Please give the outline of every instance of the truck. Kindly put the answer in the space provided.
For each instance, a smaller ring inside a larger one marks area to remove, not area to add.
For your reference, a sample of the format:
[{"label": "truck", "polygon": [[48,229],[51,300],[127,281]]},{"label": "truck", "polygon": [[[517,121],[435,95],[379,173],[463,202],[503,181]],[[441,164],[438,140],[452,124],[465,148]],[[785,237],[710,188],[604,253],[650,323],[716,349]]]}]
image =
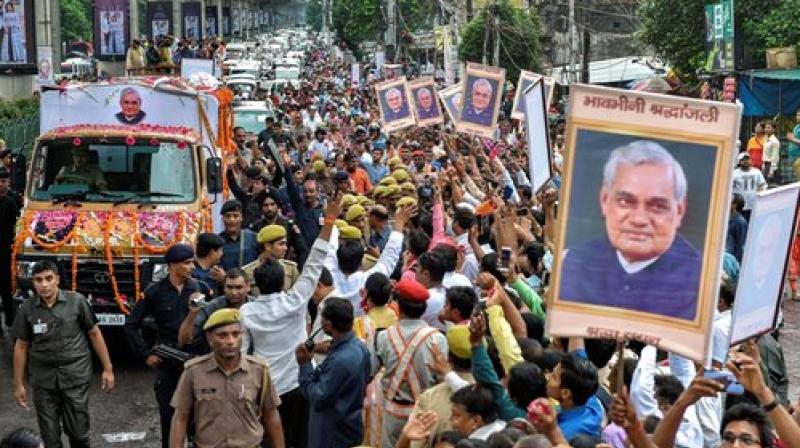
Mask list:
[{"label": "truck", "polygon": [[205,231],[220,231],[219,209],[226,198],[225,161],[235,148],[232,138],[232,96],[227,89],[192,85],[177,78],[127,78],[123,80],[89,84],[74,83],[43,91],[41,98],[41,133],[35,143],[31,156],[22,211],[17,223],[16,238],[12,248],[12,277],[18,302],[33,295],[31,268],[39,260],[52,260],[58,266],[61,288],[79,292],[87,297],[102,327],[121,326],[146,286],[165,277],[168,271],[163,256],[169,246],[178,243],[194,244],[198,234]]}]

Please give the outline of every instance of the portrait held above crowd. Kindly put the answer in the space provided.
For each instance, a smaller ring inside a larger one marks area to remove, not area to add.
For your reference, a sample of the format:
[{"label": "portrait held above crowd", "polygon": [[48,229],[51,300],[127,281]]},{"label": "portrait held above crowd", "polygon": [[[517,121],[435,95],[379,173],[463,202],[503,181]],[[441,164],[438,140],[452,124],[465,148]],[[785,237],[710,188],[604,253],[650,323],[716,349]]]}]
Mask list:
[{"label": "portrait held above crowd", "polygon": [[[527,71],[512,79],[503,68],[467,62],[457,82],[447,85],[404,64],[390,74],[369,57],[357,62],[312,37],[300,52],[297,80],[259,79],[246,97],[223,86],[191,103],[191,118],[173,143],[159,122],[171,119],[154,86],[139,81],[108,85],[106,130],[131,130],[122,143],[69,136],[58,141],[68,149],[53,164],[38,149],[26,185],[9,152],[0,147],[0,268],[16,276],[0,275],[5,326],[14,339],[13,394],[19,409],[34,410],[43,445],[88,447],[96,432],[89,419],[93,352],[104,400],[126,399],[111,392],[118,381],[91,294],[81,290],[81,273],[93,266],[82,257],[97,256],[114,293],[106,305],[119,307],[126,357],[151,369],[153,393],[153,421],[161,447],[293,448],[596,447],[633,448],[800,447],[800,403],[791,401],[783,349],[784,313],[795,312],[800,264],[799,183],[775,172],[791,163],[800,178],[800,124],[782,140],[775,121],[758,123],[753,139],[737,151],[741,105],[573,83],[563,111],[550,103],[567,92],[550,78]],[[134,39],[127,52],[128,74],[180,71],[181,59],[225,59],[226,42],[161,36],[148,45]],[[70,220],[69,231],[40,236],[50,223],[28,208],[36,206],[58,208],[49,221]],[[122,274],[132,260],[136,293],[121,299]],[[79,246],[81,225],[95,221],[97,246]],[[37,433],[0,426],[6,440],[34,440]],[[258,102],[258,123],[247,122],[235,107]],[[18,293],[20,275],[29,275],[30,293]],[[45,95],[43,105],[72,99]],[[219,106],[209,118],[204,101]],[[790,144],[791,161],[778,148]],[[22,265],[48,250],[48,258]],[[245,52],[268,51],[261,44]]]}]

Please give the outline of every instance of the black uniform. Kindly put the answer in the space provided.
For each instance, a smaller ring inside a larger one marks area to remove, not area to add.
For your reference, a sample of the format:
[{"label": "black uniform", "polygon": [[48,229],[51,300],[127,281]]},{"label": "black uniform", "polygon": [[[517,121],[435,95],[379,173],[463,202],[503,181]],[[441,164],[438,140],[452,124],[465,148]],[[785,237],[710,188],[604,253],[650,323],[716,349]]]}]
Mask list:
[{"label": "black uniform", "polygon": [[13,299],[13,292],[11,288],[12,283],[11,278],[11,264],[12,246],[14,243],[16,221],[21,207],[21,201],[18,194],[11,189],[5,194],[0,195],[0,295],[5,315],[5,323],[7,327],[11,327],[13,323],[16,309]]},{"label": "black uniform", "polygon": [[91,353],[87,333],[97,325],[96,318],[85,297],[77,293],[61,290],[53,307],[47,308],[38,296],[26,300],[19,309],[13,328],[15,337],[28,343],[28,367],[39,428],[45,445],[49,448],[61,448],[61,423],[72,447],[89,447],[90,436],[89,429],[88,389],[92,371]]},{"label": "black uniform", "polygon": [[[196,292],[210,294],[207,285],[190,278],[179,293],[167,277],[152,285],[145,290],[143,298],[134,307],[127,317],[125,325],[125,335],[131,347],[138,356],[145,360],[151,353],[151,348],[144,339],[140,331],[145,317],[152,316],[155,321],[158,332],[158,343],[188,351],[185,347],[178,347],[177,339],[180,326],[188,313],[189,297]],[[182,371],[182,366],[178,361],[164,360],[159,368],[154,388],[159,410],[161,426],[162,447],[168,448],[171,422],[174,411],[170,403]]]}]

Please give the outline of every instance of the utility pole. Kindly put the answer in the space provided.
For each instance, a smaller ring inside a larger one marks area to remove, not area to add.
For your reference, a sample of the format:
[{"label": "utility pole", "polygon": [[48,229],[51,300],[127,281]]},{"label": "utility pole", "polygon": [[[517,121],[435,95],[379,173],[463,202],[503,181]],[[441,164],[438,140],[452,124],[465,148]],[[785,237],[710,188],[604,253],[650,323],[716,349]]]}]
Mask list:
[{"label": "utility pole", "polygon": [[396,3],[396,0],[387,0],[387,21],[386,52],[386,59],[394,63],[398,48],[397,41]]},{"label": "utility pole", "polygon": [[499,0],[495,0],[492,8],[493,10],[494,22],[494,43],[493,62],[492,66],[499,67],[500,38],[500,21],[499,4]]},{"label": "utility pole", "polygon": [[329,2],[332,0],[322,0],[322,14],[321,21],[322,19],[321,28],[321,32],[324,37],[325,46],[329,47],[330,43],[329,39],[328,18],[328,11],[330,6]]},{"label": "utility pole", "polygon": [[591,0],[580,0],[584,5],[580,14],[582,26],[582,46],[581,73],[580,82],[587,84],[590,82],[590,57],[591,37],[590,37],[588,24],[590,16],[587,9],[585,8],[591,6]]},{"label": "utility pole", "polygon": [[569,53],[569,64],[568,81],[570,84],[575,82],[576,78],[576,58],[578,49],[577,48],[577,33],[575,19],[575,0],[569,0],[569,42],[570,46]]},{"label": "utility pole", "polygon": [[482,65],[487,65],[488,63],[489,42],[492,31],[491,27],[494,22],[493,13],[494,13],[493,9],[489,9],[488,12],[490,15],[486,18],[485,23],[485,34],[483,47],[482,60]]}]

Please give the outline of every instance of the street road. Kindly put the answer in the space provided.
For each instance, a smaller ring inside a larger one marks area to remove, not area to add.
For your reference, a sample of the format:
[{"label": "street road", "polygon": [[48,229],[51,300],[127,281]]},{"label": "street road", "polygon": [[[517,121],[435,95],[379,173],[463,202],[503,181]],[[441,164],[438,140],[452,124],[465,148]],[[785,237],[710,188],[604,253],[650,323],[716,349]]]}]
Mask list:
[{"label": "street road", "polygon": [[[156,448],[160,446],[158,418],[153,389],[153,382],[155,373],[139,362],[129,358],[120,333],[118,337],[110,336],[112,355],[116,377],[116,388],[109,396],[101,392],[99,382],[99,371],[96,372],[90,392],[90,402],[92,437],[92,446]],[[0,434],[6,434],[9,430],[22,426],[36,428],[35,414],[31,411],[24,411],[15,405],[13,394],[12,354],[13,350],[11,339],[6,331],[0,340],[2,344],[2,353],[0,357],[0,378],[5,379],[0,387]],[[800,351],[792,349],[800,344],[800,303],[787,302],[785,306],[786,325],[781,331],[780,340],[783,346],[790,378],[790,399],[795,400],[800,394]],[[145,433],[144,442],[106,442],[104,435],[116,435],[127,432],[136,433]]]}]

